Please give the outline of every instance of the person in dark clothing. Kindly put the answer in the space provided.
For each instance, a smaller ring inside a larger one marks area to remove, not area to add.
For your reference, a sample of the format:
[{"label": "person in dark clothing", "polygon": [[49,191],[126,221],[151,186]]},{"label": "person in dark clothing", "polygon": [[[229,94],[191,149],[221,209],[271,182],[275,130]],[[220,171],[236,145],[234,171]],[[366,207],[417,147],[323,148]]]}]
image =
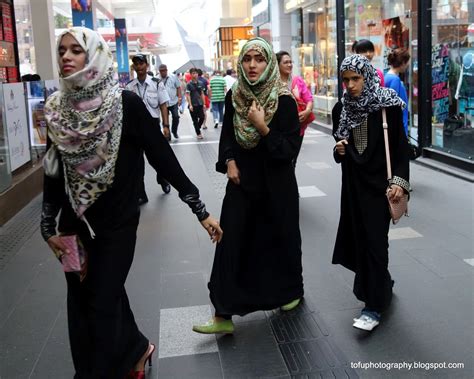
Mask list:
[{"label": "person in dark clothing", "polygon": [[217,245],[209,284],[210,298],[215,310],[215,318],[205,325],[194,325],[193,330],[199,333],[233,333],[232,315],[241,315],[260,310],[268,310],[280,307],[284,310],[295,309],[303,295],[301,239],[299,225],[299,203],[296,177],[292,162],[298,150],[300,128],[296,103],[286,84],[281,81],[276,57],[270,45],[263,38],[256,38],[245,43],[239,56],[238,73],[238,85],[227,92],[223,127],[220,139],[217,171],[226,174],[229,179],[222,207],[221,222],[226,232],[221,242]]},{"label": "person in dark clothing", "polygon": [[192,118],[196,134],[198,139],[203,139],[201,132],[201,127],[204,121],[204,106],[205,102],[204,91],[204,87],[198,79],[198,70],[192,67],[189,72],[190,72],[192,79],[186,86],[186,99],[188,103],[188,107]]},{"label": "person in dark clothing", "polygon": [[396,201],[409,191],[409,164],[407,140],[404,133],[402,117],[402,108],[407,106],[392,89],[380,87],[375,69],[364,56],[355,54],[344,59],[340,69],[345,88],[342,101],[337,103],[333,109],[333,135],[337,142],[334,151],[335,161],[341,164],[342,180],[340,218],[332,261],[333,264],[340,264],[355,273],[353,292],[357,298],[366,304],[359,318],[354,319],[353,327],[370,331],[379,324],[382,312],[388,308],[391,302],[393,281],[388,269],[388,234],[390,217],[386,192],[388,186],[382,120],[382,108],[386,109],[387,114],[391,161],[393,174],[389,196]]},{"label": "person in dark clothing", "polygon": [[[139,330],[132,313],[124,285],[133,260],[139,216],[138,195],[140,158],[144,150],[151,165],[164,174],[178,191],[181,199],[188,204],[214,242],[220,240],[222,232],[217,221],[212,218],[199,198],[199,191],[183,172],[172,150],[140,98],[132,92],[121,89],[114,79],[113,60],[107,44],[98,33],[86,28],[75,27],[65,31],[58,38],[57,50],[60,73],[60,90],[49,97],[45,106],[45,115],[48,125],[48,149],[44,163],[45,173],[42,211],[40,228],[43,237],[59,259],[64,259],[71,251],[65,243],[65,235],[75,236],[88,254],[81,272],[66,272],[69,337],[76,379],[107,378],[144,378],[145,362],[150,361],[155,348]],[[61,211],[57,229],[56,218]]]}]

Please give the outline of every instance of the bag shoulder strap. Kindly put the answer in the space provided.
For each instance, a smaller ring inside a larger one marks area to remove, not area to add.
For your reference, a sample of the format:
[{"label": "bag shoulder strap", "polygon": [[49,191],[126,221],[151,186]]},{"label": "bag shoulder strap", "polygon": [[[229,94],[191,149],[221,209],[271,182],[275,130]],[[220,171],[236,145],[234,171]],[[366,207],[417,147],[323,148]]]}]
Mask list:
[{"label": "bag shoulder strap", "polygon": [[390,157],[389,145],[388,134],[388,127],[386,113],[386,109],[382,107],[382,115],[383,121],[382,125],[384,130],[384,134],[385,150],[386,155],[387,175],[387,179],[390,181],[392,178],[391,164]]}]

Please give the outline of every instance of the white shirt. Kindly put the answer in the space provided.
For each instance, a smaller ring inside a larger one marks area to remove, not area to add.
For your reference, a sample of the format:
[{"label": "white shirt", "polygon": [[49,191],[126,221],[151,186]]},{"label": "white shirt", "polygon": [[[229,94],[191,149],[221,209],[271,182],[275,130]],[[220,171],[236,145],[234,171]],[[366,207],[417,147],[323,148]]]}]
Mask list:
[{"label": "white shirt", "polygon": [[235,83],[236,79],[230,75],[226,75],[224,78],[226,82],[226,92],[230,89],[231,89],[233,84]]},{"label": "white shirt", "polygon": [[160,105],[164,103],[168,103],[170,99],[167,91],[162,83],[158,83],[155,81],[153,81],[151,76],[147,75],[147,76],[143,84],[139,82],[137,78],[132,80],[126,85],[126,89],[135,92],[144,102],[149,112],[153,118],[160,118]]},{"label": "white shirt", "polygon": [[181,84],[178,78],[174,75],[167,75],[165,78],[159,77],[161,82],[165,87],[167,89],[168,93],[170,99],[169,104],[170,107],[178,103],[178,100],[177,89],[181,87]]}]

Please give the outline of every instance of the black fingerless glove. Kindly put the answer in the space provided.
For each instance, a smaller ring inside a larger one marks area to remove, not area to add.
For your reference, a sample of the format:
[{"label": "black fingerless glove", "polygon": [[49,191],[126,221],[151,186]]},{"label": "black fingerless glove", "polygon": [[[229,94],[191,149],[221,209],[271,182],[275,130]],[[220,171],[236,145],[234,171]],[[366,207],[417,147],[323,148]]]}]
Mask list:
[{"label": "black fingerless glove", "polygon": [[51,237],[57,234],[56,229],[56,217],[60,210],[60,205],[43,202],[42,209],[40,227],[41,234],[44,240],[46,241]]},{"label": "black fingerless glove", "polygon": [[191,209],[192,211],[197,217],[199,221],[202,221],[209,217],[209,213],[206,211],[205,204],[200,200],[198,192],[197,194],[188,194],[181,197],[180,197],[182,201],[186,203]]}]

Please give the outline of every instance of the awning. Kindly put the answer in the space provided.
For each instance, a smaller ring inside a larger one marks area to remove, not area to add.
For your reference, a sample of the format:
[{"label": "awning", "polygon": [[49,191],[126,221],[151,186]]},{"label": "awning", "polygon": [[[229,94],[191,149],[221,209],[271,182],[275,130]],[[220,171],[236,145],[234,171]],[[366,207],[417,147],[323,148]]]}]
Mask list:
[{"label": "awning", "polygon": [[174,71],[174,72],[179,73],[183,73],[189,71],[190,68],[198,68],[202,70],[204,72],[210,72],[215,71],[210,67],[206,65],[205,66],[204,60],[191,60],[186,63]]}]

